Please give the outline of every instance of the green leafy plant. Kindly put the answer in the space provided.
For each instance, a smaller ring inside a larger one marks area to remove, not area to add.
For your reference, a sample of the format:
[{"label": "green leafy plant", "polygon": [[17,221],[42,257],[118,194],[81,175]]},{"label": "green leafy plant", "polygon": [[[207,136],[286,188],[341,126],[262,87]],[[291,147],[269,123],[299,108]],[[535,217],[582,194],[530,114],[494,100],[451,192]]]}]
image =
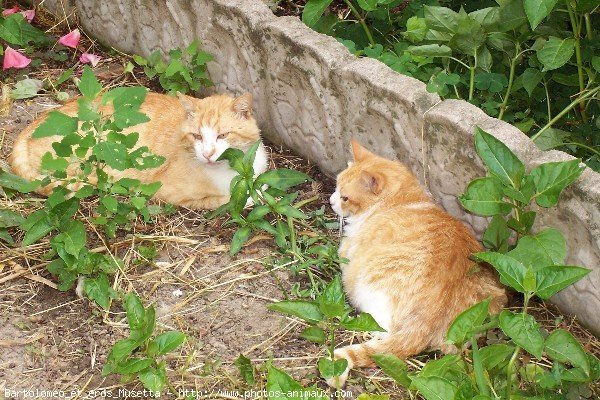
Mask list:
[{"label": "green leafy plant", "polygon": [[161,87],[174,96],[178,92],[182,93],[197,92],[200,88],[213,85],[208,77],[206,72],[206,64],[214,59],[211,55],[200,48],[200,42],[196,40],[183,50],[177,48],[169,51],[167,61],[159,50],[154,51],[148,58],[144,58],[138,55],[134,55],[133,59],[136,64],[144,67],[144,72],[149,79],[157,77]]},{"label": "green leafy plant", "polygon": [[301,384],[295,380],[283,371],[272,366],[269,365],[267,378],[266,389],[269,394],[269,398],[274,399],[290,399],[323,400],[328,400],[329,398],[323,391],[314,386],[303,388]]},{"label": "green leafy plant", "polygon": [[269,309],[298,317],[310,325],[300,333],[301,337],[312,342],[323,345],[328,353],[329,357],[321,357],[318,362],[318,368],[321,375],[324,379],[339,377],[347,369],[347,360],[343,359],[334,360],[335,340],[335,330],[343,329],[354,331],[384,331],[377,323],[370,314],[362,312],[355,316],[351,315],[353,309],[346,304],[346,300],[339,274],[329,283],[325,289],[314,301],[300,300],[286,300],[271,304]]},{"label": "green leafy plant", "polygon": [[[306,215],[300,209],[298,204],[292,205],[298,196],[297,192],[289,193],[285,192],[290,188],[310,180],[308,176],[298,171],[287,169],[279,169],[269,170],[257,176],[253,168],[254,161],[260,142],[257,142],[245,153],[238,149],[229,148],[217,160],[227,160],[231,168],[238,174],[232,180],[230,188],[230,200],[209,216],[213,217],[229,213],[231,217],[229,223],[239,226],[233,237],[230,251],[232,255],[236,254],[250,237],[253,231],[264,231],[273,235],[278,246],[283,247],[290,241],[293,248],[296,240],[293,227],[294,219],[306,219]],[[266,218],[268,215],[276,217],[276,221],[274,225]],[[244,212],[245,206],[253,204],[252,211]]]},{"label": "green leafy plant", "polygon": [[[478,128],[475,135],[475,146],[488,171],[488,176],[472,181],[460,199],[463,206],[473,213],[493,217],[484,235],[484,244],[491,250],[474,254],[476,260],[490,264],[499,272],[501,282],[525,296],[521,312],[503,310],[497,317],[489,314],[489,299],[472,306],[457,317],[447,331],[447,341],[462,350],[460,355],[447,355],[437,360],[427,362],[419,373],[408,373],[406,365],[392,355],[376,355],[373,360],[386,372],[401,384],[412,390],[418,390],[425,399],[477,398],[482,399],[542,398],[546,399],[570,397],[584,388],[587,383],[600,379],[600,361],[591,354],[587,353],[572,334],[562,328],[546,334],[528,310],[530,299],[535,296],[544,300],[587,275],[591,270],[576,266],[563,265],[566,254],[566,243],[560,231],[547,227],[534,234],[530,233],[537,213],[526,208],[534,200],[540,207],[550,207],[556,204],[562,190],[577,179],[583,170],[579,160],[541,164],[527,173],[523,164],[508,147],[491,135]],[[495,328],[500,328],[509,341],[480,348],[477,336]],[[544,356],[552,362],[541,362]],[[466,344],[470,344],[471,350],[466,349]],[[517,378],[522,383],[515,385]]]},{"label": "green leafy plant", "polygon": [[112,347],[102,371],[102,375],[119,374],[123,383],[131,381],[137,377],[142,383],[145,388],[154,394],[160,396],[164,388],[168,387],[173,394],[178,393],[169,382],[166,372],[166,362],[160,358],[180,347],[186,339],[186,335],[178,331],[167,331],[152,338],[155,329],[156,319],[154,306],[144,308],[138,296],[129,292],[125,297],[124,302],[130,333],[128,338],[116,342]]},{"label": "green leafy plant", "polygon": [[414,77],[427,83],[427,90],[438,93],[444,98],[461,98],[481,107],[490,115],[512,123],[528,135],[543,149],[559,148],[581,158],[593,169],[600,170],[600,136],[596,134],[600,121],[600,47],[599,43],[600,7],[596,1],[580,0],[499,0],[494,2],[473,2],[426,0],[343,0],[347,13],[326,12],[333,0],[308,0],[302,12],[302,20],[317,31],[334,36],[356,54],[378,59],[397,72]]},{"label": "green leafy plant", "polygon": [[[139,135],[135,132],[124,134],[124,130],[149,119],[138,110],[145,98],[147,90],[141,87],[115,88],[101,95],[102,88],[90,68],[86,66],[78,86],[82,95],[78,100],[78,112],[76,116],[70,116],[57,111],[49,112],[47,119],[31,134],[34,139],[57,135],[61,138],[52,145],[54,152],[47,152],[42,158],[41,166],[43,178],[30,184],[4,172],[4,183],[13,189],[28,192],[39,186],[52,185],[53,189],[43,208],[29,215],[19,226],[25,233],[22,244],[27,247],[51,233],[49,258],[57,257],[46,268],[59,279],[59,290],[69,290],[80,275],[85,277],[83,288],[88,297],[107,310],[111,300],[115,295],[110,287],[107,274],[115,273],[121,262],[113,256],[90,251],[87,247],[87,235],[84,223],[76,218],[82,199],[97,198],[90,223],[103,227],[106,235],[110,238],[115,236],[117,227],[126,227],[140,215],[147,220],[161,211],[160,207],[148,204],[148,200],[160,187],[160,183],[142,184],[139,180],[127,178],[115,180],[108,173],[109,169],[122,171],[128,168],[142,169],[158,167],[165,159],[151,154],[147,147],[135,147]],[[109,115],[104,115],[100,110],[99,106],[110,102],[115,110]]]}]

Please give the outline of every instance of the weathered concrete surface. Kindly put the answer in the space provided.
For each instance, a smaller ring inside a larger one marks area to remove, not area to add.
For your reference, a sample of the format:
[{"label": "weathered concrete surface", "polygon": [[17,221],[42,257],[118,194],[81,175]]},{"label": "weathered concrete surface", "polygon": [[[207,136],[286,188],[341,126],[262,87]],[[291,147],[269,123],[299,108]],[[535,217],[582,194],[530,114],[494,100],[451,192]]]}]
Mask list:
[{"label": "weathered concrete surface", "polygon": [[[217,91],[250,92],[254,95],[256,116],[269,139],[285,144],[316,163],[326,172],[333,175],[346,166],[349,138],[357,138],[375,152],[407,163],[428,187],[435,198],[451,213],[469,224],[481,236],[486,220],[466,213],[456,199],[471,179],[485,172],[473,146],[473,126],[478,125],[502,140],[523,159],[529,168],[543,162],[571,157],[561,152],[540,152],[526,136],[513,126],[487,116],[479,109],[465,102],[450,100],[441,102],[437,95],[427,93],[423,83],[395,73],[379,62],[369,59],[357,59],[334,39],[312,31],[295,18],[275,17],[260,0],[116,0],[109,2],[97,0],[45,0],[44,5],[60,15],[71,6],[75,9],[85,30],[102,42],[126,52],[146,55],[158,48],[164,51],[189,44],[194,38],[201,38],[204,48],[215,56],[215,62],[209,63],[209,72]],[[551,299],[565,311],[576,315],[600,335],[600,188],[600,174],[587,170],[576,185],[564,192],[557,208],[541,211],[537,226],[555,226],[566,234],[569,250],[567,263],[583,265],[594,270],[589,276]]]}]

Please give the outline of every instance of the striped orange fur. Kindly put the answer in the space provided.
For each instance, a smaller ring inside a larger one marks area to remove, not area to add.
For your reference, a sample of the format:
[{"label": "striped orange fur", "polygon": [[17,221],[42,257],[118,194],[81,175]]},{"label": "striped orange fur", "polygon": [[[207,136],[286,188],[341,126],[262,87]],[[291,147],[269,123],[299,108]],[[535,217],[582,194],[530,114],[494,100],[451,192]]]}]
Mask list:
[{"label": "striped orange fur", "polygon": [[[371,355],[378,353],[391,353],[401,358],[407,358],[429,349],[439,349],[446,353],[457,350],[445,342],[446,330],[457,315],[475,303],[491,296],[491,312],[498,313],[507,302],[506,291],[491,270],[470,260],[470,254],[481,250],[481,246],[466,226],[436,205],[410,170],[399,162],[387,160],[370,152],[355,141],[352,141],[353,163],[338,175],[336,192],[331,196],[333,210],[347,221],[339,251],[340,256],[350,261],[342,266],[342,277],[345,290],[351,303],[361,311],[369,312],[386,331],[363,343],[350,345],[335,350],[335,357],[348,359],[348,368],[339,379],[340,386],[344,384],[350,368],[372,366]],[[328,383],[333,386],[339,384],[332,378]]]}]

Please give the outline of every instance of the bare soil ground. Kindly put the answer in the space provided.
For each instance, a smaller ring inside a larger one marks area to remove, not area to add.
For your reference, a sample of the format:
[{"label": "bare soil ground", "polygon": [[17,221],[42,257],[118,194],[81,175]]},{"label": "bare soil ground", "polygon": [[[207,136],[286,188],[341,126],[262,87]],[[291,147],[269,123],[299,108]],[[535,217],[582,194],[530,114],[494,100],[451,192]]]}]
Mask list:
[{"label": "bare soil ground", "polygon": [[[235,258],[229,257],[229,245],[233,231],[223,225],[224,219],[209,220],[200,212],[179,208],[174,215],[160,217],[152,224],[137,224],[132,232],[122,232],[116,240],[106,242],[91,229],[98,251],[107,251],[124,259],[126,264],[114,277],[114,289],[137,292],[146,305],[152,304],[157,308],[158,331],[176,329],[185,332],[189,338],[179,352],[168,358],[169,379],[178,390],[196,390],[210,398],[237,398],[245,393],[252,398],[265,398],[255,392],[264,389],[266,364],[270,363],[285,370],[305,385],[315,383],[326,389],[316,370],[317,359],[325,353],[321,348],[298,337],[304,323],[267,310],[267,304],[288,297],[294,282],[307,287],[305,278],[294,273],[289,265],[274,267],[271,259],[277,253],[270,237],[257,236]],[[47,239],[27,247],[10,247],[0,242],[0,398],[137,398],[144,397],[140,383],[121,383],[115,376],[101,377],[101,370],[111,345],[128,335],[124,312],[114,305],[108,314],[74,293],[56,291],[55,279],[44,269],[48,261],[43,257],[49,248]],[[22,77],[6,75],[0,109],[0,162],[7,160],[14,139],[20,130],[41,113],[59,105],[50,94],[43,94],[33,99],[13,101],[8,98],[8,86]],[[301,187],[299,200],[319,196],[308,208],[315,209],[327,204],[327,199],[333,188],[333,182],[308,162],[281,148],[270,146],[271,166],[300,169],[316,180]],[[154,82],[149,82],[135,69],[135,78],[122,72],[128,58],[111,50],[99,49],[90,39],[83,39],[86,50],[103,54],[103,62],[94,70],[105,86],[143,84],[157,90]],[[392,399],[409,398],[408,394],[377,369],[353,371],[345,394],[351,399],[364,392],[389,394]],[[542,323],[550,328],[559,325],[573,332],[590,352],[600,355],[600,345],[597,339],[573,320],[542,304],[532,306]],[[44,198],[28,196],[9,199],[0,197],[0,206],[27,213],[42,206]],[[257,384],[252,388],[245,386],[234,362],[240,353],[246,355],[258,369]],[[47,64],[28,71],[30,77],[54,79],[75,61],[71,59],[63,63]],[[361,335],[345,333],[339,336],[338,346],[363,340]],[[155,247],[159,255],[153,259],[145,259],[140,250],[139,245]],[[420,368],[426,359],[437,354],[427,354],[407,361],[412,368]],[[45,26],[54,32],[68,29],[50,20]],[[75,93],[71,83],[67,91]]]}]

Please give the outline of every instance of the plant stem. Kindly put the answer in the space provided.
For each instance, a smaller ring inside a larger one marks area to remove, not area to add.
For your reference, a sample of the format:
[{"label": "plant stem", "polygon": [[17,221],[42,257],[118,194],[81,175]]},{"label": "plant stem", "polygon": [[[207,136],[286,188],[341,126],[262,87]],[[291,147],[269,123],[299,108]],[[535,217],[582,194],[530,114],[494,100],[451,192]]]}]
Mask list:
[{"label": "plant stem", "polygon": [[500,108],[498,119],[502,120],[504,115],[505,110],[506,110],[509,98],[511,93],[514,80],[515,70],[517,60],[521,53],[519,52],[520,48],[517,42],[515,50],[515,56],[511,60],[510,69],[509,80],[506,92],[504,97],[503,102]]},{"label": "plant stem", "polygon": [[357,19],[358,20],[370,43],[370,47],[374,47],[375,46],[375,42],[373,38],[372,34],[370,30],[366,24],[365,20],[354,6],[350,0],[344,0],[344,2],[350,9],[352,13]]},{"label": "plant stem", "polygon": [[[506,396],[505,394],[506,399],[511,399],[510,394],[512,390],[512,373],[514,365],[520,353],[521,348],[517,345],[506,368],[507,377]],[[527,314],[528,304],[532,296],[530,293],[525,293],[524,298],[524,303],[522,311],[522,314]]]},{"label": "plant stem", "polygon": [[474,87],[475,67],[476,66],[471,66],[469,67],[470,71],[470,78],[469,91],[468,100],[470,101],[473,99]]},{"label": "plant stem", "polygon": [[320,197],[317,195],[312,197],[298,202],[292,205],[293,207],[298,209],[302,207],[315,201],[318,201]]},{"label": "plant stem", "polygon": [[590,13],[586,13],[585,15],[584,13],[584,18],[586,29],[586,35],[587,39],[591,41],[593,38],[593,31],[591,23]]},{"label": "plant stem", "polygon": [[545,90],[547,106],[548,120],[549,122],[552,118],[552,115],[551,104],[549,96],[548,85],[546,79],[544,78],[543,82]]},{"label": "plant stem", "polygon": [[555,123],[559,120],[578,104],[586,100],[591,97],[600,92],[600,85],[584,94],[579,97],[572,102],[551,120],[543,127],[533,136],[530,138],[534,141],[545,131],[551,127]]},{"label": "plant stem", "polygon": [[486,383],[484,371],[475,335],[474,334],[471,338],[472,353],[473,361],[473,367],[474,369],[476,382],[479,389],[480,393],[488,397],[490,393]]},{"label": "plant stem", "polygon": [[[585,90],[583,71],[583,63],[581,53],[580,38],[581,26],[577,22],[576,17],[572,8],[569,0],[565,1],[569,15],[575,40],[575,51],[577,64],[579,87],[581,93]],[[587,113],[585,109],[585,105],[581,103],[579,108],[581,113],[582,122],[586,123],[587,119]]]},{"label": "plant stem", "polygon": [[290,231],[290,242],[292,247],[292,251],[295,255],[296,254],[298,253],[297,249],[296,234],[293,223],[294,219],[293,218],[288,216],[287,221],[288,227]]}]

